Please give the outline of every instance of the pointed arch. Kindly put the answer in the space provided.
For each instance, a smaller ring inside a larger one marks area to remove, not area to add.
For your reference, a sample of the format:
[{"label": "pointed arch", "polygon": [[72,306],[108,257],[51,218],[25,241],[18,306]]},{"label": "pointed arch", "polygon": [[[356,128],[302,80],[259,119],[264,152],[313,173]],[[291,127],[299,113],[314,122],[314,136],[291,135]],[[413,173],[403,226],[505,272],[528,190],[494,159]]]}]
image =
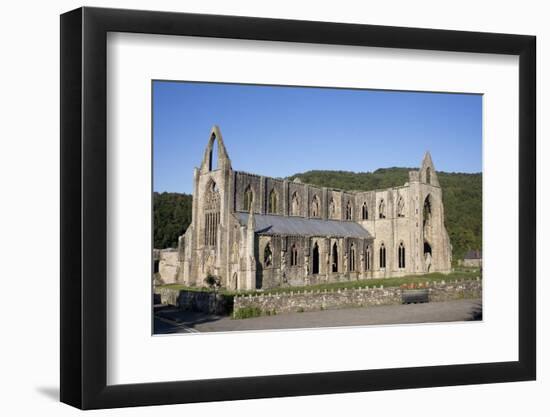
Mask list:
[{"label": "pointed arch", "polygon": [[333,247],[332,245],[331,267],[331,271],[334,272],[338,272],[338,253],[337,242],[334,242]]},{"label": "pointed arch", "polygon": [[314,195],[311,202],[310,213],[310,217],[320,217],[320,202],[318,197],[316,196],[318,195]]},{"label": "pointed arch", "polygon": [[368,220],[368,209],[367,202],[365,201],[362,206],[362,220]]},{"label": "pointed arch", "polygon": [[350,272],[354,272],[355,270],[355,260],[356,252],[354,243],[351,243],[349,251],[349,263],[348,268]]},{"label": "pointed arch", "polygon": [[399,196],[397,206],[397,217],[405,217],[405,202],[403,196]]},{"label": "pointed arch", "polygon": [[329,203],[329,210],[328,217],[331,219],[335,219],[336,217],[336,206],[333,198],[331,196]]},{"label": "pointed arch", "polygon": [[371,247],[370,245],[367,245],[365,252],[365,270],[367,271],[371,270],[372,264],[371,265],[372,260]]},{"label": "pointed arch", "polygon": [[264,267],[271,267],[272,265],[272,252],[270,243],[267,243],[264,249],[264,253],[263,260]]},{"label": "pointed arch", "polygon": [[276,214],[277,212],[278,195],[275,189],[271,189],[269,196],[268,205],[268,213],[272,214]]},{"label": "pointed arch", "polygon": [[296,245],[297,244],[292,244],[290,253],[291,257],[290,265],[293,266],[297,266],[298,264],[298,251]]},{"label": "pointed arch", "polygon": [[201,166],[201,172],[209,172],[216,169],[222,169],[231,168],[231,163],[224,145],[221,132],[218,126],[214,125],[211,130]]},{"label": "pointed arch", "polygon": [[384,199],[381,199],[379,203],[378,209],[379,213],[379,218],[381,219],[385,219],[386,217],[386,208]]},{"label": "pointed arch", "polygon": [[381,243],[379,251],[379,265],[380,269],[385,269],[386,267],[386,249],[384,243]]},{"label": "pointed arch", "polygon": [[432,201],[431,194],[428,194],[425,199],[424,201],[423,208],[423,227],[425,228],[430,225],[432,216]]},{"label": "pointed arch", "polygon": [[317,242],[316,241],[313,247],[312,260],[313,263],[312,268],[312,274],[319,274],[319,247]]},{"label": "pointed arch", "polygon": [[243,199],[243,208],[245,211],[249,211],[252,209],[253,205],[254,197],[254,193],[252,189],[251,185],[248,185],[245,190],[244,192]]},{"label": "pointed arch", "polygon": [[405,263],[405,247],[403,242],[400,242],[398,249],[398,267],[401,269],[405,268],[406,264]]},{"label": "pointed arch", "polygon": [[291,203],[291,215],[295,216],[299,216],[301,214],[300,211],[301,210],[300,205],[300,198],[297,192],[296,191],[292,194]]},{"label": "pointed arch", "polygon": [[216,183],[211,178],[206,187],[204,198],[204,244],[208,246],[216,246],[217,244],[218,227],[220,222],[220,195]]},{"label": "pointed arch", "polygon": [[353,207],[351,202],[349,199],[346,206],[346,217],[345,215],[346,220],[352,220]]}]

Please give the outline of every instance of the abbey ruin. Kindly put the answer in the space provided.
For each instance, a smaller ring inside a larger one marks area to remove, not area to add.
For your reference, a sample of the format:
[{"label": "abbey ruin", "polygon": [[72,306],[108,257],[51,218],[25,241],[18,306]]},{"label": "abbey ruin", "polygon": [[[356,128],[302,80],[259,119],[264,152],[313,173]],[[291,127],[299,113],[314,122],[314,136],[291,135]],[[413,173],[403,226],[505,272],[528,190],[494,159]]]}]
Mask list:
[{"label": "abbey ruin", "polygon": [[[174,262],[174,281],[191,286],[205,286],[204,279],[210,275],[218,277],[223,287],[236,290],[262,289],[283,286],[298,286],[340,281],[392,277],[433,272],[450,273],[452,250],[445,226],[442,193],[430,154],[426,153],[419,170],[410,171],[408,181],[402,186],[370,191],[350,191],[321,187],[290,180],[273,178],[233,170],[219,128],[215,125],[211,131],[200,167],[194,170],[192,222],[180,239]],[[213,146],[217,146],[218,161],[212,161]]]}]

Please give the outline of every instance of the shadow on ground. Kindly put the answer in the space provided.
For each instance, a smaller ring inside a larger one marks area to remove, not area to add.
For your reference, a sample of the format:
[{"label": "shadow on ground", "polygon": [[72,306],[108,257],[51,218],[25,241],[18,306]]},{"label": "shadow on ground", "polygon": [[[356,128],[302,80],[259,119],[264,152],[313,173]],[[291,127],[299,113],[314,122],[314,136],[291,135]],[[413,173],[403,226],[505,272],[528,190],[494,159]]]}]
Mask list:
[{"label": "shadow on ground", "polygon": [[162,334],[191,332],[196,326],[207,323],[215,322],[227,316],[212,315],[200,312],[182,311],[175,307],[174,306],[154,306],[154,334]]},{"label": "shadow on ground", "polygon": [[478,301],[472,308],[470,312],[470,318],[467,319],[467,321],[480,321],[483,319],[482,316],[482,301]]}]

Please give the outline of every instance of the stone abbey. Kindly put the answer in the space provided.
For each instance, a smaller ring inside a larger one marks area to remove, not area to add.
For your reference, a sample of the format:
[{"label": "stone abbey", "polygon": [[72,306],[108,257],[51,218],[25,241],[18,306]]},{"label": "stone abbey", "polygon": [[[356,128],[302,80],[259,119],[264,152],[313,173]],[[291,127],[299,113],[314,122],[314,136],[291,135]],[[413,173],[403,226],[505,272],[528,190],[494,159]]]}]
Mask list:
[{"label": "stone abbey", "polygon": [[[409,181],[402,186],[370,191],[350,191],[321,187],[290,180],[273,178],[233,170],[219,128],[215,125],[211,131],[200,168],[195,168],[192,213],[192,223],[179,239],[177,255],[176,280],[189,286],[205,286],[204,280],[209,274],[219,278],[223,287],[236,290],[262,289],[283,286],[297,286],[362,279],[392,277],[433,272],[450,272],[452,251],[445,225],[442,193],[430,154],[426,153],[419,170],[409,171]],[[217,161],[212,160],[214,146],[217,146]]]}]

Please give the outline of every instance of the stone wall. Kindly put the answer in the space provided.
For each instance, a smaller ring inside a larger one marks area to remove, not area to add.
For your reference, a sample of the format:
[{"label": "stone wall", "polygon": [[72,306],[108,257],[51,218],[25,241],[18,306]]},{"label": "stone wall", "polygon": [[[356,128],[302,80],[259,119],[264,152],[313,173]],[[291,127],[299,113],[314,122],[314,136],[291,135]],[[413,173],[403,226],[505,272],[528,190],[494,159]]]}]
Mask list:
[{"label": "stone wall", "polygon": [[194,291],[180,290],[168,288],[155,288],[155,294],[158,300],[160,296],[160,303],[175,306],[182,310],[200,312],[211,314],[230,314],[233,306],[233,298],[219,294],[215,295],[213,292],[201,291]]},{"label": "stone wall", "polygon": [[[252,296],[237,296],[234,300],[234,311],[244,308],[257,308],[265,314],[309,311],[341,308],[362,307],[396,304],[402,304],[402,288],[385,288],[381,287],[369,287],[349,289],[311,291],[290,292]],[[482,294],[482,284],[480,280],[465,280],[463,281],[430,283],[425,286],[429,292],[429,301],[445,301],[459,299],[480,298]]]},{"label": "stone wall", "polygon": [[158,277],[160,278],[160,282],[165,284],[177,282],[178,273],[179,269],[179,264],[178,253],[176,249],[163,249],[162,250],[154,249],[153,254],[153,261],[158,263]]}]

